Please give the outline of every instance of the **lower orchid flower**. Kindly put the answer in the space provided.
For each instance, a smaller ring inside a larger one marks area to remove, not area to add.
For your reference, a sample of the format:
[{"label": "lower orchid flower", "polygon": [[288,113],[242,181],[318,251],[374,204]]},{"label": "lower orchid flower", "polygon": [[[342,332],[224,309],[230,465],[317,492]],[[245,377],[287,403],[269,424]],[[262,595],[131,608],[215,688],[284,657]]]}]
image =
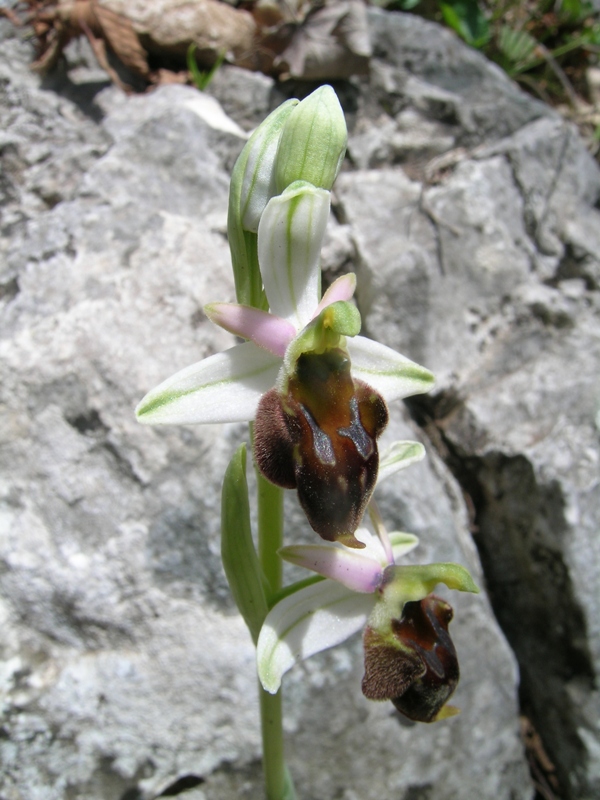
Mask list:
[{"label": "lower orchid flower", "polygon": [[359,312],[351,302],[356,283],[354,274],[342,276],[320,297],[319,257],[329,213],[330,192],[298,180],[266,204],[258,226],[258,254],[263,284],[271,312],[233,303],[211,303],[205,309],[208,317],[221,327],[248,340],[178,372],[146,395],[135,411],[140,422],[155,424],[255,421],[255,458],[266,479],[284,488],[296,488],[311,526],[325,539],[341,541],[356,549],[365,546],[354,534],[376,483],[379,460],[377,439],[387,422],[387,402],[430,390],[434,380],[430,372],[386,346],[358,335],[361,325]]},{"label": "lower orchid flower", "polygon": [[371,517],[378,535],[360,527],[355,534],[364,546],[363,550],[351,550],[338,543],[286,546],[278,551],[284,560],[316,572],[325,579],[316,578],[291,593],[287,591],[266,616],[257,643],[258,672],[263,688],[270,693],[277,692],[284,674],[296,663],[342,642],[364,627],[365,673],[362,685],[363,692],[368,699],[390,699],[402,713],[414,720],[430,722],[453,713],[445,704],[458,683],[458,659],[447,629],[453,611],[445,601],[430,594],[437,584],[442,583],[452,589],[478,593],[477,588],[467,570],[458,564],[442,563],[419,566],[397,564],[398,560],[418,545],[417,536],[393,531],[389,536],[374,510]]}]

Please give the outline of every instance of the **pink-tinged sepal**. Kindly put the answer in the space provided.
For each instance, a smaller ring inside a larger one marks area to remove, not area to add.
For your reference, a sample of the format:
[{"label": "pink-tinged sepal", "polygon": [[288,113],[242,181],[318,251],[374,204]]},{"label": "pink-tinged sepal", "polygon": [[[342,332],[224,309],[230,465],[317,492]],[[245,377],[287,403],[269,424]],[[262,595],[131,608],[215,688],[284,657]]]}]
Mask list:
[{"label": "pink-tinged sepal", "polygon": [[429,595],[423,599],[405,603],[400,619],[392,619],[390,629],[383,632],[368,626],[364,633],[365,667],[362,689],[367,698],[375,700],[390,699],[399,711],[413,721],[432,722],[447,715],[442,709],[458,685],[459,669],[456,651],[448,632],[448,627],[453,615],[452,606],[434,595]]},{"label": "pink-tinged sepal", "polygon": [[356,287],[356,276],[351,272],[336,279],[325,292],[312,318],[317,317],[324,308],[333,303],[339,301],[348,301],[353,297]]},{"label": "pink-tinged sepal", "polygon": [[296,331],[293,325],[287,321],[269,313],[252,307],[238,304],[217,302],[205,305],[204,310],[208,318],[215,324],[236,335],[252,341],[261,348],[282,358],[288,345],[296,335]]},{"label": "pink-tinged sepal", "polygon": [[356,593],[374,593],[379,586],[383,578],[383,565],[364,550],[352,550],[336,542],[322,544],[306,545],[294,545],[281,548],[278,552],[282,558],[290,563],[309,569],[323,576],[339,582]]}]

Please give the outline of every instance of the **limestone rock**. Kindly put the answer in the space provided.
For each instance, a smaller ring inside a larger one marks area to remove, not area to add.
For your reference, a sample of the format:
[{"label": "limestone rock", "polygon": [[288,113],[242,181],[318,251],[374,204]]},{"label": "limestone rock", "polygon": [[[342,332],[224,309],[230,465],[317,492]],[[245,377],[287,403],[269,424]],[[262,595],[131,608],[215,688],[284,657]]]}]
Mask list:
[{"label": "limestone rock", "polygon": [[[190,88],[172,86],[132,99],[105,88],[82,104],[41,86],[26,70],[29,52],[0,24],[2,161],[0,389],[1,484],[0,551],[2,729],[0,795],[17,800],[128,800],[180,794],[206,800],[260,796],[259,738],[252,646],[231,602],[219,560],[220,483],[226,462],[246,432],[243,425],[150,429],[136,424],[132,409],[145,392],[172,372],[234,343],[231,336],[209,325],[201,310],[204,302],[234,299],[224,227],[229,169],[246,136],[212,101]],[[597,336],[596,176],[575,135],[542,105],[519,93],[500,72],[441,29],[412,17],[371,12],[374,82],[361,88],[350,152],[359,153],[358,132],[379,141],[377,159],[366,144],[336,188],[338,222],[332,224],[325,255],[332,273],[354,261],[359,279],[358,301],[369,332],[437,372],[440,384],[429,404],[410,406],[414,418],[434,420],[422,430],[397,406],[386,439],[424,437],[430,458],[378,489],[381,511],[389,527],[413,531],[422,538],[415,560],[457,560],[473,569],[512,645],[527,687],[520,700],[539,726],[573,796],[593,797],[593,695],[589,683],[597,639],[593,610],[595,493]],[[285,681],[289,763],[303,800],[397,797],[447,800],[528,799],[534,795],[518,733],[517,663],[484,595],[452,598],[457,613],[451,629],[461,659],[460,716],[434,726],[404,726],[390,705],[369,703],[360,695],[361,647],[358,639],[293,669]],[[290,492],[290,539],[311,535]],[[466,492],[472,496],[485,577],[474,548]],[[532,585],[550,629],[535,627]],[[503,585],[500,567],[536,577]],[[235,115],[244,129],[260,114],[252,109]],[[577,746],[565,756],[562,724]],[[426,170],[430,160],[447,156],[445,167]],[[554,565],[560,580],[553,597],[549,575]],[[571,363],[576,392],[564,378]],[[430,443],[437,442],[456,479]],[[565,718],[551,719],[558,701]],[[539,674],[546,655],[551,676]]]}]

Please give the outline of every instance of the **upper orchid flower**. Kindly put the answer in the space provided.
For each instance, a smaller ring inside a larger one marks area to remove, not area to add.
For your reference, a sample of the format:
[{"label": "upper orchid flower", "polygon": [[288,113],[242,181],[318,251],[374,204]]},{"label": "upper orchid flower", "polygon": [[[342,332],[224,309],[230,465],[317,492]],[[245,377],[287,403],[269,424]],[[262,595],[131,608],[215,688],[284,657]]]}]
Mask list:
[{"label": "upper orchid flower", "polygon": [[468,571],[458,564],[398,565],[398,560],[417,546],[418,539],[411,534],[395,532],[388,535],[377,514],[372,512],[377,537],[364,527],[356,530],[356,536],[365,546],[363,550],[350,550],[337,543],[328,543],[282,547],[279,552],[285,560],[312,570],[327,578],[299,589],[279,600],[266,617],[256,646],[259,677],[265,690],[273,693],[278,690],[283,676],[296,662],[341,643],[364,626],[365,674],[362,685],[363,693],[370,699],[391,699],[399,710],[412,719],[428,722],[450,715],[452,711],[444,706],[458,683],[458,660],[447,630],[453,611],[446,602],[430,594],[439,582],[459,591],[478,592]]},{"label": "upper orchid flower", "polygon": [[205,307],[209,319],[248,341],[182,370],[146,395],[135,411],[141,423],[196,423],[250,421],[256,419],[256,455],[259,466],[269,481],[288,488],[296,487],[312,527],[325,538],[342,540],[355,547],[362,546],[353,536],[376,481],[378,462],[376,440],[387,422],[386,402],[426,391],[433,385],[432,373],[385,346],[359,335],[360,315],[350,301],[356,286],[353,274],[341,277],[320,297],[319,255],[329,212],[329,193],[304,182],[296,182],[268,202],[258,225],[258,253],[264,287],[271,312],[238,304],[214,303]]}]

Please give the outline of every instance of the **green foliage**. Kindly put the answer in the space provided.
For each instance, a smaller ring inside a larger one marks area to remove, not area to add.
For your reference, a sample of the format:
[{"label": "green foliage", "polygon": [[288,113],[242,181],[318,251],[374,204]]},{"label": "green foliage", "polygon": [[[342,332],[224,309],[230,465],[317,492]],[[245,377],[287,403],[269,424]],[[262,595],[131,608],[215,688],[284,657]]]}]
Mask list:
[{"label": "green foliage", "polygon": [[507,59],[507,71],[510,71],[510,65],[525,65],[532,60],[538,43],[535,38],[526,31],[522,30],[514,30],[506,25],[501,25],[498,36],[498,47],[501,53]]},{"label": "green foliage", "polygon": [[585,95],[585,70],[589,64],[597,63],[600,50],[600,14],[588,0],[375,0],[389,9],[405,11],[415,10],[426,17],[441,21],[458,34],[467,44],[484,51],[487,56],[498,63],[511,77],[518,80],[548,101],[569,102],[573,105],[577,94]]},{"label": "green foliage", "polygon": [[476,48],[482,48],[489,41],[491,33],[489,23],[477,0],[447,0],[443,2],[439,0],[439,6],[444,20],[448,26],[454,30],[470,45]]},{"label": "green foliage", "polygon": [[196,47],[195,43],[191,43],[188,48],[186,59],[189,72],[196,87],[201,91],[205,91],[211,82],[214,76],[223,63],[225,58],[225,51],[220,52],[215,62],[209,71],[200,71],[195,57]]}]

